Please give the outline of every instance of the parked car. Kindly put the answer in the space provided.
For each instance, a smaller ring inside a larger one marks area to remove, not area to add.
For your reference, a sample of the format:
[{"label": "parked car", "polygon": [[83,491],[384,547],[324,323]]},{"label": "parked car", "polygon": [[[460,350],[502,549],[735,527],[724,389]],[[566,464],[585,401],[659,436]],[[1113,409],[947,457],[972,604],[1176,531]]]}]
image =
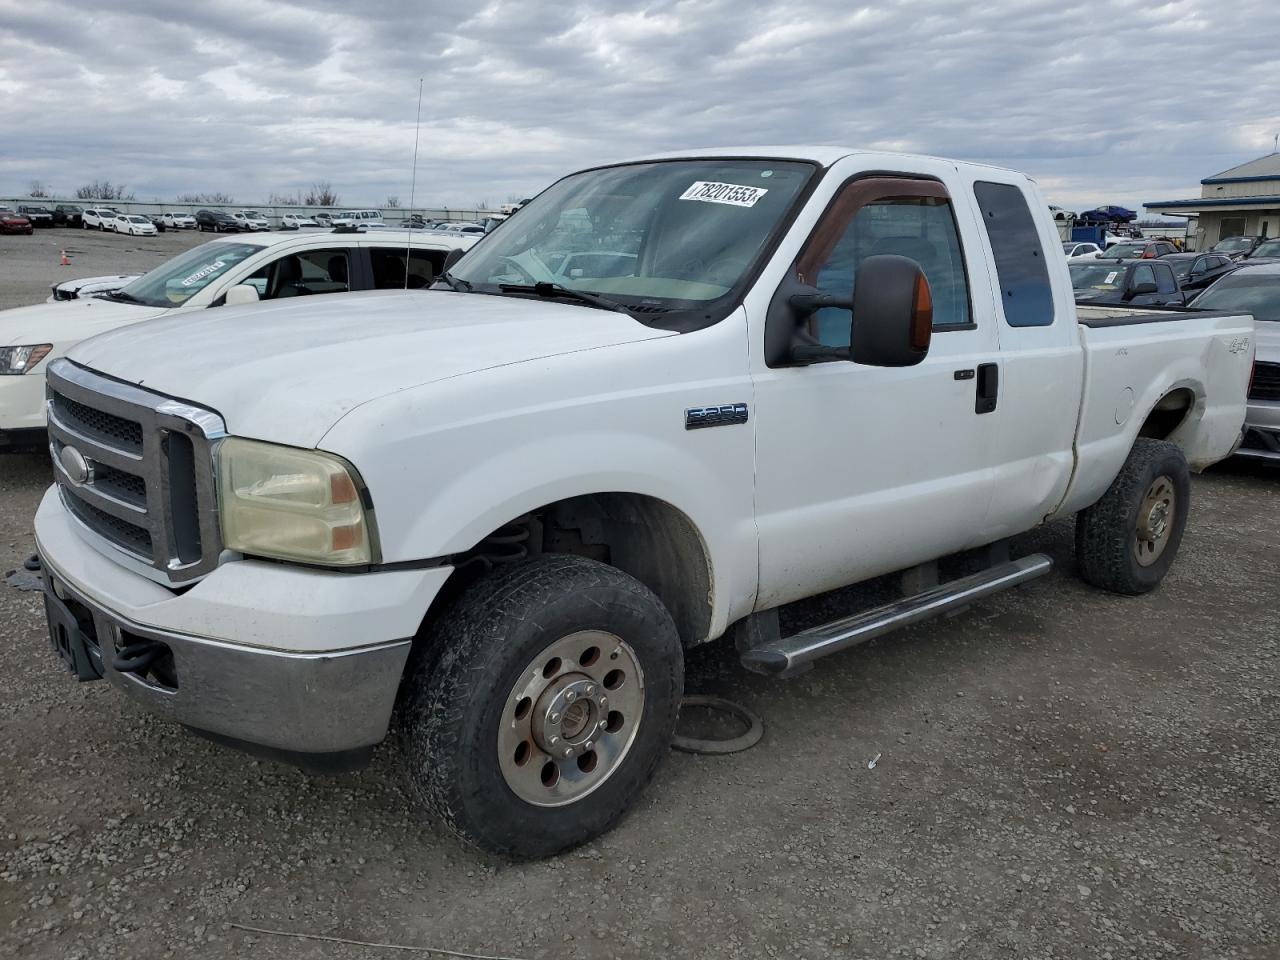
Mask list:
[{"label": "parked car", "polygon": [[158,233],[166,232],[167,227],[163,219],[163,215],[156,213],[158,214],[147,214],[146,217],[149,222],[155,227]]},{"label": "parked car", "polygon": [[1089,242],[1079,242],[1065,241],[1062,245],[1065,256],[1069,260],[1080,258],[1095,259],[1102,253],[1102,249],[1095,243]]},{"label": "parked car", "polygon": [[376,224],[385,226],[381,212],[373,209],[366,209],[362,210],[350,210],[337,213],[333,216],[332,223],[333,227],[345,227],[368,228]]},{"label": "parked car", "polygon": [[1094,209],[1085,211],[1077,215],[1077,219],[1087,223],[1123,223],[1130,222],[1136,219],[1137,215],[1134,211],[1119,206],[1105,205]]},{"label": "parked car", "polygon": [[0,206],[0,233],[9,234],[22,234],[31,235],[33,231],[33,225],[27,217],[7,207]]},{"label": "parked car", "polygon": [[66,301],[110,292],[120,289],[138,277],[140,275],[111,275],[83,278],[59,282],[52,285],[51,295],[46,302]]},{"label": "parked car", "polygon": [[266,217],[255,211],[239,211],[231,214],[242,225],[242,229],[248,232],[262,232],[271,230],[271,224]]},{"label": "parked car", "polygon": [[94,207],[83,209],[81,225],[85,229],[97,229],[101,231],[105,231],[112,228],[111,224],[120,213],[109,207]]},{"label": "parked car", "polygon": [[1280,238],[1262,239],[1243,259],[1247,262],[1267,260],[1280,260]]},{"label": "parked car", "polygon": [[119,214],[109,224],[109,228],[118,233],[138,236],[145,235],[156,235],[158,232],[157,228],[148,217],[135,214]]},{"label": "parked car", "polygon": [[1119,261],[1093,259],[1072,262],[1068,265],[1075,299],[1078,304],[1123,304],[1133,306],[1172,305],[1184,305],[1187,299],[1180,289],[1172,267],[1162,260],[1150,261],[1137,260]]},{"label": "parked car", "polygon": [[318,225],[325,228],[330,228],[334,226],[334,214],[327,212],[320,212],[311,216]]},{"label": "parked car", "polygon": [[1191,302],[1193,308],[1211,311],[1248,312],[1255,321],[1256,361],[1249,391],[1243,441],[1236,454],[1243,457],[1269,460],[1280,465],[1280,262],[1246,264],[1220,279]]},{"label": "parked car", "polygon": [[19,205],[18,212],[29,219],[35,228],[48,228],[54,225],[53,213],[46,207],[39,205]]},{"label": "parked car", "polygon": [[285,214],[281,219],[281,227],[285,230],[296,230],[304,228],[313,228],[321,226],[316,220],[304,215],[296,214],[290,214]]},{"label": "parked car", "polygon": [[1153,259],[1173,254],[1177,252],[1175,245],[1169,241],[1151,240],[1141,240],[1137,241],[1122,241],[1107,248],[1103,253],[1103,257],[1109,259]]},{"label": "parked car", "polygon": [[160,215],[161,219],[166,227],[172,229],[195,229],[197,226],[196,218],[190,214],[182,213],[167,212]]},{"label": "parked car", "polygon": [[[89,278],[81,282],[87,288],[62,292],[55,286],[52,302],[0,311],[0,359],[7,345],[17,349],[30,343],[33,336],[50,345],[50,357],[60,356],[82,339],[144,320],[185,315],[224,304],[361,290],[422,289],[443,272],[449,253],[469,249],[476,241],[469,237],[441,237],[419,232],[389,231],[374,238],[357,232],[346,235],[308,231],[218,237],[179,255],[139,278]],[[44,429],[43,368],[31,363],[36,374],[22,378],[0,375],[0,447],[31,444],[32,435]],[[95,282],[101,284],[96,294],[86,289]],[[406,270],[406,248],[411,253]],[[230,312],[218,308],[213,315]]]},{"label": "parked car", "polygon": [[1160,258],[1162,262],[1170,265],[1182,291],[1201,291],[1226,274],[1238,268],[1238,263],[1225,254],[1203,253],[1179,253]]},{"label": "parked car", "polygon": [[238,232],[244,229],[243,221],[224,211],[203,209],[198,211],[195,216],[199,230],[203,231],[224,232]]},{"label": "parked car", "polygon": [[82,223],[82,209],[79,205],[59,204],[54,207],[53,216],[55,225],[67,227],[80,227]]},{"label": "parked car", "polygon": [[1262,241],[1262,237],[1252,236],[1236,236],[1220,240],[1210,248],[1210,252],[1226,254],[1236,259],[1247,258]]},{"label": "parked car", "polygon": [[[819,148],[731,149],[599,167],[563,178],[456,262],[431,292],[312,297],[262,310],[225,308],[94,337],[47,367],[54,480],[33,521],[54,651],[80,680],[104,678],[143,708],[232,743],[313,765],[365,762],[397,713],[403,768],[421,805],[470,843],[506,856],[548,856],[606,832],[634,802],[669,749],[683,693],[685,649],[730,634],[746,668],[772,676],[795,675],[822,657],[1049,572],[1048,555],[1008,556],[1008,537],[1075,515],[1076,566],[1091,585],[1123,595],[1155,590],[1175,561],[1191,502],[1191,473],[1230,454],[1243,423],[1255,325],[1249,315],[1075,309],[1056,255],[1057,231],[1034,181],[1008,170],[934,158]],[[780,606],[897,570],[916,588],[880,607],[784,636]],[[542,256],[624,243],[639,259],[630,276],[554,278]],[[938,558],[985,547],[981,569],[938,586]],[[82,727],[107,723],[94,701],[76,696]],[[143,278],[122,292],[148,298],[169,287]],[[202,277],[210,263],[200,257],[172,277]],[[100,479],[83,464],[111,463]]]}]

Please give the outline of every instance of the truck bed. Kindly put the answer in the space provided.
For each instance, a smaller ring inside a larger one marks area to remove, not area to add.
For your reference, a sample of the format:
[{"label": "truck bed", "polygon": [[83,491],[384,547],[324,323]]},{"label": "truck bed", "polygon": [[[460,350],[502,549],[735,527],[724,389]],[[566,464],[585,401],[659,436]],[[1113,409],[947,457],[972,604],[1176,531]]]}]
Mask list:
[{"label": "truck bed", "polygon": [[1077,306],[1078,321],[1083,325],[1092,328],[1101,328],[1183,320],[1191,317],[1204,318],[1233,317],[1230,313],[1191,309],[1177,306],[1121,307],[1090,305],[1081,304]]}]

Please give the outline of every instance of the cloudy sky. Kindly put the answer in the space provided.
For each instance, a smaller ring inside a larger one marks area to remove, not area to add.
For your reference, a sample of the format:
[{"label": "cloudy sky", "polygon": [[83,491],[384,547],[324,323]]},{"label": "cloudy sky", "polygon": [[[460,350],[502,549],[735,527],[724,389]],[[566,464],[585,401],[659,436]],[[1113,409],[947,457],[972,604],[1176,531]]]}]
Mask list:
[{"label": "cloudy sky", "polygon": [[408,202],[418,78],[424,81],[417,205],[496,203],[533,193],[564,173],[597,162],[686,147],[792,142],[838,143],[974,159],[1020,168],[1038,178],[1051,201],[1072,208],[1196,196],[1200,178],[1272,150],[1280,125],[1280,78],[1274,66],[1280,7],[1276,0],[1110,0],[1086,4],[1039,0],[883,0],[865,8],[853,0],[782,2],[731,0],[448,2],[413,0],[270,2],[266,0],[0,0],[0,196],[21,193],[37,178],[62,195],[94,177],[125,182],[143,200],[193,191],[223,191],[246,203],[330,180],[346,204],[381,205],[390,193]]}]

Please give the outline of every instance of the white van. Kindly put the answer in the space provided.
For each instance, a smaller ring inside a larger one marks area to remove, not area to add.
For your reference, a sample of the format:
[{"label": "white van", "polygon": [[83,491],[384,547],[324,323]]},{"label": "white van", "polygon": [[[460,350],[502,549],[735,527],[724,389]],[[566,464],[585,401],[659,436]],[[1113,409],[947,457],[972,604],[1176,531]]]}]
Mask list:
[{"label": "white van", "polygon": [[365,209],[363,210],[350,210],[339,213],[332,220],[334,227],[375,228],[386,228],[380,211],[373,209]]}]

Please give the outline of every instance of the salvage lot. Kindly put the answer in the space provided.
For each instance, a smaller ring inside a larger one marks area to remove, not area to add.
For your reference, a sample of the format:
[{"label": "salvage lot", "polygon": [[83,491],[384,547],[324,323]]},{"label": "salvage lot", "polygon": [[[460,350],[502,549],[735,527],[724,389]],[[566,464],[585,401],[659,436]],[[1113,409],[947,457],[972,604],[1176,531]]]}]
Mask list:
[{"label": "salvage lot", "polygon": [[[10,654],[0,689],[0,951],[25,956],[371,957],[386,954],[360,947],[282,940],[227,928],[227,922],[368,940],[528,957],[787,956],[1273,957],[1279,936],[1276,813],[1280,800],[1279,591],[1280,473],[1232,463],[1196,480],[1191,520],[1178,562],[1158,593],[1134,600],[1095,592],[1074,579],[1069,521],[1020,539],[1019,550],[1045,549],[1059,565],[1053,575],[965,612],[825,661],[797,681],[770,681],[743,673],[724,643],[693,655],[689,691],[730,696],[766,717],[767,737],[749,753],[715,759],[673,754],[632,816],[590,848],[544,863],[514,865],[467,852],[410,811],[386,745],[366,772],[327,780],[225,751],[136,711],[103,684],[75,684],[48,653],[38,595],[0,586],[0,642]],[[0,239],[0,308],[41,300],[55,278],[144,269],[203,238],[190,232],[143,239],[56,231]],[[30,517],[49,476],[47,459],[0,457],[0,572],[31,553]],[[827,620],[849,598],[833,594],[790,611],[795,619]],[[75,267],[57,268],[57,246],[74,241]]]}]

